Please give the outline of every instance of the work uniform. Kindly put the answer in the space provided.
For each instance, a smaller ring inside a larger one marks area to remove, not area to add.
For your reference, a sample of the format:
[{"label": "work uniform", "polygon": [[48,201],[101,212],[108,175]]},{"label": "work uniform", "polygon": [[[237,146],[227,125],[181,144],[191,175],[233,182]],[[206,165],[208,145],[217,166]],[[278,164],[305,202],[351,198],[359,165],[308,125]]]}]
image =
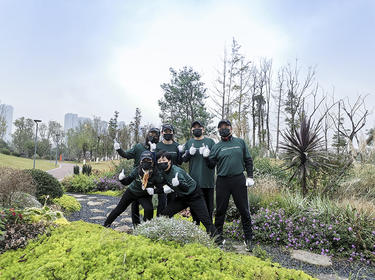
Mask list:
[{"label": "work uniform", "polygon": [[[215,170],[208,167],[205,160],[199,150],[204,145],[208,147],[211,150],[215,143],[211,138],[204,137],[203,139],[197,140],[193,138],[187,141],[184,147],[185,152],[182,157],[183,162],[189,162],[189,175],[197,182],[197,186],[201,189],[209,214],[211,221],[214,207],[214,180]],[[200,221],[195,213],[191,210],[193,219],[199,225]],[[190,155],[189,151],[192,146],[197,149],[194,155]]]},{"label": "work uniform", "polygon": [[213,146],[209,156],[206,160],[208,167],[212,168],[217,167],[216,194],[216,207],[215,226],[220,236],[222,237],[223,227],[225,216],[229,201],[230,195],[232,195],[234,202],[240,213],[244,233],[246,240],[252,240],[252,227],[248,201],[248,197],[246,183],[246,179],[243,173],[246,168],[248,177],[253,178],[253,162],[244,140],[231,136],[230,135],[227,141],[222,140]]},{"label": "work uniform", "polygon": [[[128,159],[134,159],[134,163],[133,167],[136,168],[135,167],[139,166],[140,161],[140,157],[142,153],[142,152],[147,151],[150,149],[149,145],[140,143],[135,144],[131,149],[125,151],[122,149],[117,150],[117,151],[121,157]],[[131,210],[131,217],[133,225],[140,224],[139,202],[135,201],[132,203]],[[163,209],[165,208],[166,204],[165,194],[159,194],[158,197],[158,213],[160,214]],[[154,160],[156,159],[155,152],[154,154]]]},{"label": "work uniform", "polygon": [[[195,180],[181,168],[173,164],[168,171],[162,171],[161,173],[164,179],[164,181],[169,187],[173,189],[176,194],[176,196],[172,201],[168,203],[166,209],[161,213],[172,218],[175,214],[188,207],[194,211],[199,219],[203,224],[208,232],[213,235],[215,232],[215,228],[213,225],[208,213],[207,207],[204,201],[202,194],[196,184]],[[175,179],[177,173],[178,173],[177,177],[179,181],[179,186],[173,186],[172,181],[174,177]]]},{"label": "work uniform", "polygon": [[[135,201],[141,204],[144,209],[144,220],[148,220],[152,219],[153,215],[153,210],[152,197],[147,191],[142,189],[142,184],[143,172],[140,166],[133,169],[130,175],[119,181],[124,185],[129,185],[128,189],[126,190],[117,206],[111,212],[105,221],[104,226],[109,226],[121,213],[125,211],[130,204]],[[146,188],[153,188],[157,190],[162,189],[163,183],[163,178],[160,174],[156,167],[154,168],[148,180]]]},{"label": "work uniform", "polygon": [[[157,153],[161,151],[165,151],[172,156],[172,164],[177,165],[181,165],[182,163],[182,157],[178,149],[179,143],[178,143],[174,141],[170,144],[166,144],[161,141],[156,144],[155,154],[159,154]],[[167,195],[163,194],[160,194],[159,197],[164,196],[164,205],[166,205],[175,198],[175,193],[171,193]],[[159,207],[158,210],[158,215],[163,211],[159,211]]]}]

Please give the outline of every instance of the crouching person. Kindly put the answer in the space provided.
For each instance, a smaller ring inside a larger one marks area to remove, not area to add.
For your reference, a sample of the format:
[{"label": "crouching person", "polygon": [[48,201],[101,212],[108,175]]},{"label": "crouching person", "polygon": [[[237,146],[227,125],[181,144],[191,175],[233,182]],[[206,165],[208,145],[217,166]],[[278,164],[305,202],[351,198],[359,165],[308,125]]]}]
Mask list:
[{"label": "crouching person", "polygon": [[153,218],[153,211],[152,196],[154,193],[154,188],[158,189],[162,188],[163,179],[160,175],[155,166],[152,153],[149,151],[143,151],[140,157],[140,162],[139,166],[135,167],[129,176],[125,176],[123,169],[119,176],[120,182],[124,185],[129,185],[128,189],[126,190],[117,206],[111,212],[104,223],[104,227],[109,227],[112,223],[121,213],[125,211],[130,204],[135,201],[139,202],[144,209],[144,220],[149,220]]},{"label": "crouching person", "polygon": [[162,214],[171,218],[177,213],[188,207],[195,213],[198,219],[202,222],[205,227],[207,232],[212,236],[215,236],[216,231],[211,219],[205,202],[202,193],[193,179],[181,168],[172,164],[172,156],[168,153],[162,150],[157,156],[158,160],[157,161],[158,168],[162,175],[166,184],[163,188],[164,193],[168,194],[174,192],[176,193],[176,197],[171,201],[163,211]]}]

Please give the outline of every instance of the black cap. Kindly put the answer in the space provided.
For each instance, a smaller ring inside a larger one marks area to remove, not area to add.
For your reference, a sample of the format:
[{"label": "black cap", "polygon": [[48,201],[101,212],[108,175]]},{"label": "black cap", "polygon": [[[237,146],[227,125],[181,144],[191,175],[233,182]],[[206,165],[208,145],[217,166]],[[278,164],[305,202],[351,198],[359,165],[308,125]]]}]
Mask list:
[{"label": "black cap", "polygon": [[201,127],[204,127],[204,125],[202,124],[203,123],[198,120],[196,120],[192,122],[191,127],[195,127],[193,126],[197,124]]},{"label": "black cap", "polygon": [[149,133],[152,132],[156,132],[159,137],[160,135],[160,130],[157,128],[154,127],[150,129],[149,132]]},{"label": "black cap", "polygon": [[231,126],[231,122],[228,120],[221,120],[220,122],[219,120],[218,127],[219,129],[222,124],[227,124],[225,125]]},{"label": "black cap", "polygon": [[172,131],[174,134],[174,129],[172,125],[170,124],[163,124],[162,127],[162,131],[164,131],[168,129]]},{"label": "black cap", "polygon": [[149,151],[143,151],[141,154],[140,158],[140,162],[141,162],[145,159],[151,159],[149,160],[153,161],[153,154]]}]

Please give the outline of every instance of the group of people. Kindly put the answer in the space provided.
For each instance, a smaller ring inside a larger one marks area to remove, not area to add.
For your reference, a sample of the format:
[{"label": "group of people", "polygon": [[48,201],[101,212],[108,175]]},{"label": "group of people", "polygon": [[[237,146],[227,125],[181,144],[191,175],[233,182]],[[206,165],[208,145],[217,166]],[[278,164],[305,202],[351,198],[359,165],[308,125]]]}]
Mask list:
[{"label": "group of people", "polygon": [[[120,182],[125,185],[129,185],[117,206],[111,212],[103,225],[109,227],[114,220],[131,205],[132,221],[134,226],[140,223],[139,204],[144,208],[144,220],[149,220],[153,218],[153,210],[152,195],[158,195],[157,216],[163,215],[171,217],[189,206],[194,222],[198,224],[202,223],[210,235],[215,237],[215,241],[220,245],[224,245],[223,228],[224,220],[231,194],[240,214],[245,238],[245,245],[248,250],[252,251],[252,228],[248,201],[247,188],[253,185],[253,163],[248,149],[243,139],[232,136],[232,126],[230,120],[221,120],[217,127],[221,140],[217,143],[204,135],[204,125],[199,121],[193,121],[191,125],[192,137],[182,146],[174,140],[175,131],[172,125],[164,124],[161,131],[162,141],[160,141],[160,130],[152,127],[148,132],[145,143],[139,143],[127,151],[122,150],[119,143],[115,140],[114,147],[121,157],[128,159],[134,159],[134,168],[130,174],[126,176],[123,169],[119,176]],[[215,180],[215,167],[216,169],[216,208],[215,223],[213,223]],[[184,162],[189,162],[189,173],[179,166]],[[244,170],[248,174],[245,178]]]}]

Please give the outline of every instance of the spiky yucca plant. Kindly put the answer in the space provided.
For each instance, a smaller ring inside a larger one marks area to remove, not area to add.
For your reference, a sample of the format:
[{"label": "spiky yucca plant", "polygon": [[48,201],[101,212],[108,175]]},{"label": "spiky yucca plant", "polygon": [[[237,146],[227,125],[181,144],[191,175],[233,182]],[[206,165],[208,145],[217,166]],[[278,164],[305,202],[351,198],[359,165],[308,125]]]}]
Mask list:
[{"label": "spiky yucca plant", "polygon": [[303,196],[306,196],[308,190],[307,187],[307,178],[312,170],[322,171],[330,167],[327,156],[324,150],[324,143],[322,139],[319,135],[320,125],[315,125],[310,123],[310,120],[306,120],[306,117],[303,117],[301,123],[300,128],[294,128],[291,130],[287,130],[283,133],[281,133],[285,141],[282,143],[280,148],[284,151],[283,156],[286,163],[287,169],[295,170],[289,181],[291,181],[294,177],[298,176],[300,180]]}]

